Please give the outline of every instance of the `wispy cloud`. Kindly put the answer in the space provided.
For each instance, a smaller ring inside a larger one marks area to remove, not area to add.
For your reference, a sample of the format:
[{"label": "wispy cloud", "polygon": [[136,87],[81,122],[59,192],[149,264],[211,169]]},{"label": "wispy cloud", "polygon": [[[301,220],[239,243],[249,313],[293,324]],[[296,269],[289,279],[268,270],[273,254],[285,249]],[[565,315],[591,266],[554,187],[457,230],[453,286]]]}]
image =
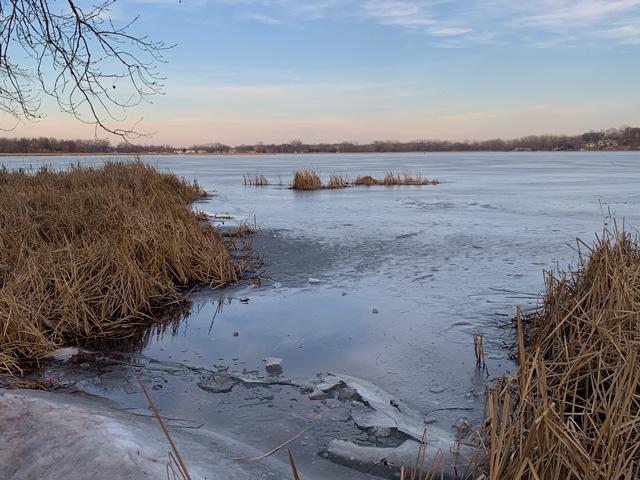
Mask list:
[{"label": "wispy cloud", "polygon": [[393,25],[403,27],[414,28],[422,26],[432,25],[436,22],[428,16],[423,6],[423,2],[392,0],[367,0],[362,6],[362,12],[367,16],[375,19],[379,22],[386,25]]},{"label": "wispy cloud", "polygon": [[568,114],[583,113],[589,111],[586,107],[570,106],[534,105],[525,106],[506,109],[495,109],[460,113],[443,115],[440,118],[444,120],[457,121],[476,121],[511,117],[516,115],[540,113],[549,114]]},{"label": "wispy cloud", "polygon": [[525,16],[522,20],[522,25],[536,26],[567,27],[586,26],[604,23],[613,16],[625,13],[633,12],[637,13],[640,8],[640,0],[575,0],[573,1],[547,2],[531,2],[534,3],[547,3],[544,13]]},{"label": "wispy cloud", "polygon": [[467,34],[473,32],[473,29],[469,28],[459,27],[437,26],[439,27],[435,27],[427,29],[428,33],[435,36],[445,37],[458,36]]},{"label": "wispy cloud", "polygon": [[362,96],[368,99],[372,98],[383,99],[397,99],[403,97],[410,97],[417,94],[424,95],[430,95],[434,92],[408,84],[391,84],[371,82],[312,83],[299,83],[249,84],[244,85],[230,84],[208,84],[182,85],[172,88],[172,94],[187,98],[199,99],[204,96],[208,98],[242,99],[247,100],[264,99],[271,101],[287,99],[292,100],[299,98],[343,98],[347,97],[354,98]]},{"label": "wispy cloud", "polygon": [[281,20],[271,16],[265,14],[259,13],[244,13],[239,16],[240,19],[253,21],[264,24],[269,25],[276,25],[281,23]]},{"label": "wispy cloud", "polygon": [[624,25],[613,28],[598,31],[596,34],[605,39],[613,40],[623,44],[637,45],[640,44],[640,25]]},{"label": "wispy cloud", "polygon": [[[526,2],[507,0],[208,0],[208,5],[218,4],[237,9],[236,18],[276,25],[287,22],[336,20],[345,21],[369,21],[385,26],[424,34],[443,46],[459,46],[500,42],[528,44],[534,46],[553,46],[565,43],[569,40],[575,43],[586,43],[598,39],[620,44],[638,44],[637,30],[640,26],[640,0],[530,0]],[[163,3],[170,0],[130,0]]]}]

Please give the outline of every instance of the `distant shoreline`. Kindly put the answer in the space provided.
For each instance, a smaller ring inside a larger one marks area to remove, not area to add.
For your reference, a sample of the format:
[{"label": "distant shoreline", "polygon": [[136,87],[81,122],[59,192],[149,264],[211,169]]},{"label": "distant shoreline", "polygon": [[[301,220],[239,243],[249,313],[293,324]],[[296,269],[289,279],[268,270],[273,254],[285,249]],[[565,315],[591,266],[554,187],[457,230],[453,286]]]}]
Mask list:
[{"label": "distant shoreline", "polygon": [[505,154],[514,153],[518,154],[531,153],[601,153],[624,152],[640,152],[638,149],[621,149],[599,150],[534,150],[524,151],[520,150],[506,151],[476,150],[462,150],[422,151],[392,152],[304,152],[300,153],[276,152],[268,152],[262,153],[252,152],[214,153],[204,152],[198,153],[194,152],[190,153],[148,152],[129,152],[125,153],[115,152],[102,152],[80,153],[76,152],[28,153],[0,153],[0,158],[5,157],[99,157],[156,156],[182,156],[186,157],[209,156],[280,156],[284,155],[293,156],[322,155],[392,155],[415,154],[439,154],[446,153],[450,154],[471,153],[482,153]]},{"label": "distant shoreline", "polygon": [[241,144],[233,146],[218,142],[186,145],[154,144],[138,145],[123,143],[114,146],[108,139],[76,140],[41,137],[34,138],[26,137],[14,138],[0,137],[0,156],[13,156],[17,155],[42,156],[151,155],[263,155],[348,154],[435,153],[456,152],[460,153],[501,152],[608,151],[640,151],[640,127],[630,127],[626,126],[598,131],[591,131],[576,135],[533,135],[512,139],[467,140],[463,141],[433,140],[394,141],[390,140],[362,143],[350,141],[322,143],[307,143],[297,139],[284,143],[267,143]]}]

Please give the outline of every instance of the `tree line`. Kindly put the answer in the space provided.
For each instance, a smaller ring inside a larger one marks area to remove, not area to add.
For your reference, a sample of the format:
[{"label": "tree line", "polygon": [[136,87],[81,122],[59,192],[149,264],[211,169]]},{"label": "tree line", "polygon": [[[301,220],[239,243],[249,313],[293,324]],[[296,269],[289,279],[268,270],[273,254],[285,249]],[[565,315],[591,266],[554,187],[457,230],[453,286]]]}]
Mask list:
[{"label": "tree line", "polygon": [[31,138],[0,138],[0,154],[98,154],[173,153],[247,154],[260,153],[380,153],[491,151],[496,152],[521,151],[568,151],[591,150],[640,150],[640,127],[624,127],[597,131],[590,131],[580,135],[537,135],[508,140],[498,139],[458,142],[438,140],[419,140],[406,142],[390,141],[380,141],[364,144],[352,142],[309,144],[296,140],[280,144],[263,144],[230,146],[220,143],[210,143],[185,147],[177,147],[169,145],[134,145],[125,142],[115,145],[106,140],[63,140],[45,137]]}]

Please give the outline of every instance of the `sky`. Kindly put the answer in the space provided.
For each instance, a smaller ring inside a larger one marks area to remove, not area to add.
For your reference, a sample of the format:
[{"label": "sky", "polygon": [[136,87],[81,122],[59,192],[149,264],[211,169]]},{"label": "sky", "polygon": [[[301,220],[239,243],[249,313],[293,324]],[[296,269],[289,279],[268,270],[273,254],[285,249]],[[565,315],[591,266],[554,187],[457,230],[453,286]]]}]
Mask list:
[{"label": "sky", "polygon": [[[458,140],[518,137],[531,134],[574,133],[640,123],[640,0],[163,0],[119,0],[111,7],[111,17],[121,22],[140,14],[133,31],[174,45],[159,68],[166,77],[164,94],[126,113],[129,122],[143,118],[138,130],[154,134],[140,143],[187,145],[217,141],[227,144],[286,142],[295,139],[311,142],[436,139]],[[45,99],[42,108],[47,117],[35,123],[24,122],[7,136],[42,135],[69,138],[91,138],[95,131],[58,112],[54,104]]]}]

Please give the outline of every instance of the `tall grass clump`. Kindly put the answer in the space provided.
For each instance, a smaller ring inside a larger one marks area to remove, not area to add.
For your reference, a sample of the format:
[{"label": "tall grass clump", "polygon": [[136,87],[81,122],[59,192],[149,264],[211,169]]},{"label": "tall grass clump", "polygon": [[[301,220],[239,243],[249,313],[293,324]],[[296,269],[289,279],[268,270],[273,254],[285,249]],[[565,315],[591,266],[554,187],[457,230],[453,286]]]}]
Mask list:
[{"label": "tall grass clump", "polygon": [[244,186],[267,186],[271,184],[267,177],[262,174],[243,174]]},{"label": "tall grass clump", "polygon": [[315,171],[307,169],[302,171],[296,171],[293,178],[292,189],[297,190],[315,190],[323,188],[323,184],[321,179],[319,175]]},{"label": "tall grass clump", "polygon": [[353,181],[352,185],[357,186],[372,186],[376,185],[387,186],[414,185],[435,185],[440,183],[440,180],[426,178],[419,174],[414,175],[410,171],[406,171],[402,174],[389,172],[380,180],[370,176],[359,176]]},{"label": "tall grass clump", "polygon": [[352,185],[357,186],[370,186],[377,185],[379,181],[374,178],[370,176],[358,176],[352,183]]},{"label": "tall grass clump", "polygon": [[133,335],[134,330],[152,324],[169,309],[185,302],[179,288],[201,283],[216,287],[237,281],[250,262],[249,254],[230,253],[227,240],[215,227],[200,220],[189,204],[207,195],[199,186],[158,170],[138,160],[128,163],[107,163],[99,168],[74,166],[65,171],[57,172],[44,168],[32,173],[0,169],[0,370],[12,372],[19,370],[21,359],[34,359],[46,352],[62,346],[78,345],[101,339],[122,339]]},{"label": "tall grass clump", "polygon": [[496,479],[640,479],[640,245],[637,238],[625,232],[608,232],[582,255],[577,269],[557,275],[548,274],[544,300],[539,310],[524,318],[517,312],[519,371],[515,378],[503,382],[488,393],[487,478]]},{"label": "tall grass clump", "polygon": [[325,188],[330,189],[340,189],[349,187],[349,182],[345,177],[336,175],[331,175],[329,180],[325,186]]},{"label": "tall grass clump", "polygon": [[427,185],[438,184],[440,181],[433,179],[428,179],[423,177],[419,174],[414,175],[409,171],[404,171],[402,175],[398,173],[388,172],[385,176],[379,183],[379,184],[387,186],[406,185]]}]

